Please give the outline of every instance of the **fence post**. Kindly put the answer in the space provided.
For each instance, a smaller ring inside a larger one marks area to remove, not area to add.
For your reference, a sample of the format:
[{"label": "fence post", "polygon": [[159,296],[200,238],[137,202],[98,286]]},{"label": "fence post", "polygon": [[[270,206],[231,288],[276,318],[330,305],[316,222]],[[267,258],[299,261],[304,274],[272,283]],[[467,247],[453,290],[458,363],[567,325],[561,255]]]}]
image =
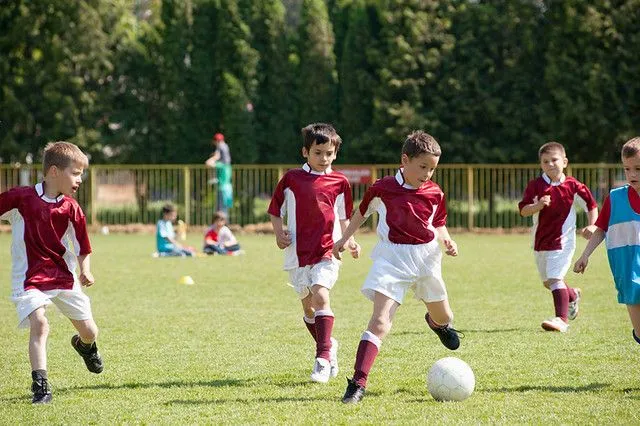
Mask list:
[{"label": "fence post", "polygon": [[97,220],[97,216],[98,204],[96,200],[97,198],[97,175],[95,165],[89,169],[90,179],[90,207],[91,211],[90,218],[90,223],[93,227],[98,224]]},{"label": "fence post", "polygon": [[186,165],[183,169],[183,176],[184,182],[183,180],[184,190],[184,205],[185,213],[184,213],[186,225],[190,225],[190,169]]},{"label": "fence post", "polygon": [[468,197],[468,229],[469,231],[473,230],[474,226],[474,193],[473,195],[474,188],[473,169],[470,165],[467,168],[467,175]]}]

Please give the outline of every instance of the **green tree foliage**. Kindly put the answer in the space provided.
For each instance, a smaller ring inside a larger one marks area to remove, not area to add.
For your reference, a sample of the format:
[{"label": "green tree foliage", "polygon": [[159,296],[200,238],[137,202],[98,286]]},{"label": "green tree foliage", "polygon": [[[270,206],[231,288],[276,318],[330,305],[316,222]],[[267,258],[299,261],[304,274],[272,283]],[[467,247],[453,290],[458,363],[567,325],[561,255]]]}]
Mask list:
[{"label": "green tree foliage", "polygon": [[298,72],[299,120],[300,127],[312,122],[333,122],[337,117],[337,78],[336,63],[334,51],[334,35],[324,0],[304,0],[302,4],[301,19],[299,30],[299,53],[300,62]]},{"label": "green tree foliage", "polygon": [[259,61],[257,65],[257,76],[258,82],[257,95],[253,104],[256,123],[256,140],[259,151],[259,161],[263,163],[288,163],[297,158],[297,151],[293,148],[299,146],[299,131],[295,113],[297,101],[293,67],[289,60],[288,38],[285,23],[286,10],[281,0],[264,0],[253,4],[250,23],[253,37],[253,45],[259,54]]},{"label": "green tree foliage", "polygon": [[114,2],[113,7],[107,7],[96,1],[69,2],[62,0],[39,2],[13,0],[3,2],[0,12],[0,76],[1,87],[0,108],[0,156],[7,160],[22,160],[27,153],[38,153],[47,141],[64,139],[73,141],[92,153],[100,138],[101,109],[106,81],[104,77],[109,74],[113,66],[112,55],[113,40],[109,35],[118,20],[118,14],[123,13],[122,2]]}]

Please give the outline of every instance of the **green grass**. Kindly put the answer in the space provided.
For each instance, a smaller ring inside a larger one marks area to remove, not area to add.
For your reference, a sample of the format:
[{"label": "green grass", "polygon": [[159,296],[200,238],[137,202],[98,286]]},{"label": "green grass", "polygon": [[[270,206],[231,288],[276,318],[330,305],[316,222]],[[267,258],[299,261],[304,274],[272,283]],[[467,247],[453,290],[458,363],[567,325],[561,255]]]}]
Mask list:
[{"label": "green grass", "polygon": [[[49,373],[55,400],[48,406],[30,405],[30,370],[27,354],[28,332],[17,330],[15,310],[10,300],[9,234],[0,234],[0,325],[0,424],[120,423],[171,424],[216,423],[255,424],[269,423],[336,424],[366,423],[427,424],[527,423],[531,424],[640,423],[639,346],[631,339],[631,328],[624,306],[618,305],[602,247],[596,252],[586,276],[569,275],[570,283],[583,289],[581,312],[566,335],[541,331],[540,322],[552,314],[551,296],[538,281],[527,235],[457,235],[461,256],[445,259],[444,271],[457,328],[466,331],[461,348],[452,354],[423,323],[424,305],[408,296],[400,310],[371,373],[366,397],[359,406],[344,406],[340,401],[346,385],[344,377],[351,374],[357,345],[371,312],[371,304],[358,292],[371,262],[368,255],[376,239],[373,234],[358,237],[367,255],[361,260],[346,259],[331,299],[336,318],[334,334],[340,342],[341,375],[324,386],[308,382],[313,360],[312,340],[301,321],[301,308],[282,268],[282,255],[271,236],[241,236],[247,256],[182,259],[151,259],[152,235],[93,235],[94,254],[92,262],[97,284],[88,290],[100,330],[99,345],[107,367],[101,375],[91,375],[69,344],[73,326],[54,308],[50,308]],[[451,355],[459,356],[473,368],[477,382],[475,393],[463,403],[437,403],[429,396],[425,383],[426,371],[438,358]],[[192,275],[197,285],[186,286],[176,283],[181,275]],[[191,244],[199,246],[199,235],[190,235]]]}]

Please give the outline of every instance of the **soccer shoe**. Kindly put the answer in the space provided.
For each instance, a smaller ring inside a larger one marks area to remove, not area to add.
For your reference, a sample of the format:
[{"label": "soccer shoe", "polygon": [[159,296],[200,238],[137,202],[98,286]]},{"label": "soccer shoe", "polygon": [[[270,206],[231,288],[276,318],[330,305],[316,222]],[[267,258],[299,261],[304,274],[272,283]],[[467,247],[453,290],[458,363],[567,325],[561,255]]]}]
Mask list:
[{"label": "soccer shoe", "polygon": [[97,349],[95,341],[90,348],[86,349],[81,345],[81,341],[79,335],[74,335],[71,340],[71,344],[73,347],[83,359],[85,363],[87,368],[90,372],[98,374],[103,371],[103,362],[101,357]]},{"label": "soccer shoe", "polygon": [[581,297],[581,289],[579,288],[574,288],[574,290],[576,294],[576,298],[573,302],[569,302],[568,309],[568,318],[569,320],[573,320],[577,317],[579,310],[579,304]]},{"label": "soccer shoe", "polygon": [[436,333],[444,346],[451,350],[455,350],[459,348],[460,344],[459,336],[458,335],[458,331],[452,328],[450,324],[444,326],[436,327],[432,326],[431,322],[429,319],[429,313],[425,313],[425,320],[430,328]]},{"label": "soccer shoe", "polygon": [[329,381],[331,368],[330,365],[330,361],[323,358],[316,358],[313,370],[311,374],[311,380],[318,383],[326,383]]},{"label": "soccer shoe", "polygon": [[335,338],[331,337],[330,363],[330,377],[333,378],[337,377],[339,371],[338,360],[337,351],[338,353],[338,342]]},{"label": "soccer shoe", "polygon": [[341,401],[346,404],[356,404],[360,402],[363,398],[365,393],[365,387],[361,386],[351,379],[347,379],[348,385],[346,389],[345,393]]},{"label": "soccer shoe", "polygon": [[559,317],[555,317],[548,320],[543,321],[541,325],[544,330],[561,332],[562,333],[567,332],[569,325],[563,320]]},{"label": "soccer shoe", "polygon": [[47,379],[41,377],[37,377],[33,379],[31,390],[32,389],[33,394],[32,403],[35,404],[45,404],[51,402],[52,398],[51,388],[50,387]]}]

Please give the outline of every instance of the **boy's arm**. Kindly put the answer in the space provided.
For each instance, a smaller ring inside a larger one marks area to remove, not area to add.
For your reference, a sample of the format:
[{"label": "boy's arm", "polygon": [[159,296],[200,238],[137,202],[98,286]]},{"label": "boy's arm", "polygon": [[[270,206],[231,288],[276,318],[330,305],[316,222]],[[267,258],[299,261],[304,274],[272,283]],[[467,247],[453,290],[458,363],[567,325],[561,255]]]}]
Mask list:
[{"label": "boy's arm", "polygon": [[206,165],[209,167],[214,168],[217,161],[219,160],[220,156],[219,151],[217,150],[205,161],[205,165]]},{"label": "boy's arm", "polygon": [[95,280],[90,270],[90,254],[80,255],[77,257],[80,268],[80,273],[79,277],[80,283],[84,286],[88,287],[94,284]]},{"label": "boy's arm", "polygon": [[581,256],[576,262],[573,269],[575,273],[584,273],[588,265],[588,258],[599,244],[604,240],[605,236],[605,231],[597,227],[595,231],[591,237]]},{"label": "boy's arm", "polygon": [[452,240],[447,229],[445,225],[436,228],[438,240],[442,242],[446,248],[445,253],[451,256],[458,256],[458,251],[456,242]]},{"label": "boy's arm", "polygon": [[598,215],[598,211],[597,207],[587,212],[588,226],[584,227],[581,231],[582,236],[587,239],[590,239],[595,232],[599,228],[595,225]]},{"label": "boy's arm", "polygon": [[[361,251],[361,246],[356,242],[354,237],[352,236],[346,243],[343,249],[348,249],[352,257],[355,259],[359,258]],[[340,220],[340,223],[343,236],[344,233],[350,223],[350,219],[343,219],[345,220]]]},{"label": "boy's arm", "polygon": [[345,243],[350,240],[350,239],[361,225],[366,221],[365,217],[361,213],[359,209],[356,209],[348,225],[344,231],[341,239],[335,242],[333,250],[333,256],[340,260],[341,258],[340,250],[344,250]]},{"label": "boy's arm", "polygon": [[521,216],[525,217],[530,216],[541,211],[545,207],[550,205],[551,200],[549,195],[545,195],[539,199],[536,197],[534,197],[534,202],[525,206],[521,208],[520,212]]},{"label": "boy's arm", "polygon": [[272,227],[275,233],[277,246],[281,249],[288,247],[291,243],[291,236],[290,231],[283,226],[283,221],[281,217],[270,214],[271,221]]}]

